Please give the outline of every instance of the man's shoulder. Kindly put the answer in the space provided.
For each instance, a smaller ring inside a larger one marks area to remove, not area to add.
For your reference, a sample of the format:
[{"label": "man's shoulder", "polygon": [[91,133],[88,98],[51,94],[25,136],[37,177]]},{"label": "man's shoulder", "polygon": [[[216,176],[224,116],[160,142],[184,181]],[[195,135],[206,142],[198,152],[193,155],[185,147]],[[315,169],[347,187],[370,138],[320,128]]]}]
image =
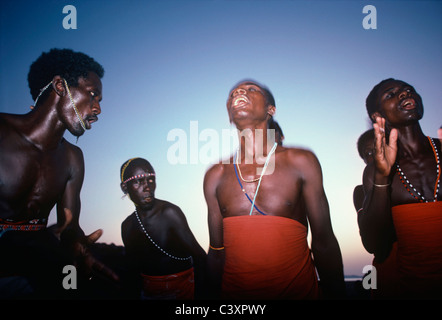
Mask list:
[{"label": "man's shoulder", "polygon": [[186,219],[185,215],[179,206],[171,202],[159,199],[155,199],[157,208],[159,209],[159,212],[161,216],[161,219],[162,223],[167,223],[164,225],[168,225],[178,227],[182,226]]},{"label": "man's shoulder", "polygon": [[311,159],[316,159],[316,154],[315,156],[314,152],[309,149],[298,147],[284,147],[277,153],[282,156],[289,161],[301,162],[308,161],[313,160]]},{"label": "man's shoulder", "polygon": [[10,114],[6,113],[0,113],[0,133],[4,133],[8,131],[19,131],[15,122],[20,120],[21,115]]},{"label": "man's shoulder", "polygon": [[209,194],[214,195],[216,191],[217,187],[222,180],[223,177],[226,170],[227,164],[220,162],[219,163],[213,164],[206,172],[204,176],[203,186],[204,192],[206,196]]},{"label": "man's shoulder", "polygon": [[275,161],[280,163],[282,162],[286,165],[282,167],[288,168],[297,172],[300,177],[304,177],[309,176],[314,173],[315,174],[321,171],[321,166],[319,161],[314,152],[308,149],[304,148],[288,148],[280,155],[284,155]]},{"label": "man's shoulder", "polygon": [[121,228],[128,227],[132,222],[133,224],[133,220],[135,217],[135,212],[133,212],[133,213],[127,216],[124,220],[121,225],[123,227]]},{"label": "man's shoulder", "polygon": [[121,234],[123,242],[126,245],[131,242],[130,238],[131,239],[135,233],[136,227],[138,222],[137,221],[135,216],[135,212],[133,212],[133,213],[127,216],[121,224]]},{"label": "man's shoulder", "polygon": [[0,113],[0,138],[5,135],[5,134],[8,129],[8,122],[6,118],[4,113]]},{"label": "man's shoulder", "polygon": [[7,121],[9,114],[3,113],[0,112],[0,124],[6,124],[7,122]]},{"label": "man's shoulder", "polygon": [[0,112],[0,122],[8,122],[12,119],[19,118],[21,115],[6,113]]},{"label": "man's shoulder", "polygon": [[224,160],[214,164],[209,167],[205,174],[205,180],[212,178],[219,178],[224,172],[227,166],[231,165],[233,163],[232,158],[231,158],[229,162],[225,161]]},{"label": "man's shoulder", "polygon": [[75,161],[83,161],[83,153],[81,149],[68,141],[64,138],[62,138],[62,142],[61,143],[65,149],[65,152]]},{"label": "man's shoulder", "polygon": [[174,215],[179,214],[182,212],[179,206],[171,202],[165,200],[159,199],[156,198],[155,201],[157,202],[156,206],[160,209],[163,214],[169,214]]}]

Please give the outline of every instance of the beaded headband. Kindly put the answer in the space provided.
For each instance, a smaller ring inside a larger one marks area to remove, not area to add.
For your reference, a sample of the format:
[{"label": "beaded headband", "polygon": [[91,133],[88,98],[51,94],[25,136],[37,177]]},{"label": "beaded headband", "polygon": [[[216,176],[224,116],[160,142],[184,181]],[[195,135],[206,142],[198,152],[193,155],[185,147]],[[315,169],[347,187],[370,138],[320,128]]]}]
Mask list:
[{"label": "beaded headband", "polygon": [[129,159],[123,167],[121,171],[121,180],[123,183],[124,173],[125,171],[131,162],[135,159],[137,159],[136,157],[134,158]]},{"label": "beaded headband", "polygon": [[155,173],[150,173],[146,174],[142,174],[133,176],[123,181],[122,183],[126,183],[132,180],[145,177],[155,176]]}]

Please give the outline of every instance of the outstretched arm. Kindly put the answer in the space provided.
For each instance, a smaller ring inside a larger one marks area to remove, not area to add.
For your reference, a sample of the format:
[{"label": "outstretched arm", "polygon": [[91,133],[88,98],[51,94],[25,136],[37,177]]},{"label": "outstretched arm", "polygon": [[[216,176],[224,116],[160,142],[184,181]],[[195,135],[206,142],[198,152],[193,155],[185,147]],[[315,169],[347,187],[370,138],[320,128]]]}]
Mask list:
[{"label": "outstretched arm", "polygon": [[[118,276],[111,270],[99,261],[93,257],[88,248],[92,244],[96,242],[102,235],[102,230],[98,230],[87,236],[83,232],[79,225],[79,219],[81,203],[80,200],[80,193],[84,176],[84,162],[81,150],[77,148],[72,148],[69,157],[70,178],[66,184],[65,191],[61,200],[57,205],[57,220],[58,232],[62,241],[71,252],[81,271],[88,277],[94,274],[108,278],[114,281],[118,281]],[[69,223],[67,217],[72,220]]]}]

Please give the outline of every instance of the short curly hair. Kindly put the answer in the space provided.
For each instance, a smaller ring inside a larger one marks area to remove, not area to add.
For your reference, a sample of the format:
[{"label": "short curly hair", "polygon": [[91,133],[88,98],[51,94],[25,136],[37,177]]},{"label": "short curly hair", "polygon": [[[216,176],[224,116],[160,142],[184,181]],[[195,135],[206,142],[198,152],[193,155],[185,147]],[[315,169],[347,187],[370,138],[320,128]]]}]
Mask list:
[{"label": "short curly hair", "polygon": [[[49,52],[45,52],[31,64],[28,76],[28,83],[32,99],[35,100],[39,94],[41,89],[51,82],[54,76],[58,75],[64,78],[70,86],[78,86],[78,78],[82,77],[86,78],[89,72],[93,72],[97,74],[99,78],[102,78],[104,74],[104,70],[102,66],[89,56],[83,53],[74,51],[70,49],[62,49],[53,48]],[[45,99],[50,91],[43,93],[40,98],[40,101]]]},{"label": "short curly hair", "polygon": [[373,113],[379,111],[379,107],[377,99],[378,97],[378,92],[381,86],[387,82],[393,81],[397,80],[393,78],[389,78],[384,80],[383,80],[373,87],[366,99],[366,107],[368,115],[370,119],[374,124],[375,120],[371,117]]},{"label": "short curly hair", "polygon": [[363,158],[364,160],[364,153],[365,145],[371,140],[375,141],[374,140],[374,129],[370,129],[366,131],[358,138],[357,143],[357,147],[358,153],[362,160]]}]

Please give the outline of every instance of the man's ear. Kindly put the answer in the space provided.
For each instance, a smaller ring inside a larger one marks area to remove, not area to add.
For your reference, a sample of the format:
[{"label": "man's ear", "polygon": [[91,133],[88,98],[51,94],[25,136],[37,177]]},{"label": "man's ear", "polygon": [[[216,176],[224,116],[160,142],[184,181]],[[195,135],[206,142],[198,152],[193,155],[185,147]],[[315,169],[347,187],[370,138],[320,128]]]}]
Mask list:
[{"label": "man's ear", "polygon": [[123,181],[120,185],[121,189],[125,195],[126,193],[127,195],[128,191],[126,183],[123,183]]},{"label": "man's ear", "polygon": [[272,105],[269,105],[268,108],[268,112],[267,112],[270,116],[274,116],[274,115],[276,112],[276,107]]},{"label": "man's ear", "polygon": [[62,97],[66,95],[66,86],[64,80],[65,79],[58,75],[57,75],[53,77],[52,84],[54,90],[58,96]]}]

